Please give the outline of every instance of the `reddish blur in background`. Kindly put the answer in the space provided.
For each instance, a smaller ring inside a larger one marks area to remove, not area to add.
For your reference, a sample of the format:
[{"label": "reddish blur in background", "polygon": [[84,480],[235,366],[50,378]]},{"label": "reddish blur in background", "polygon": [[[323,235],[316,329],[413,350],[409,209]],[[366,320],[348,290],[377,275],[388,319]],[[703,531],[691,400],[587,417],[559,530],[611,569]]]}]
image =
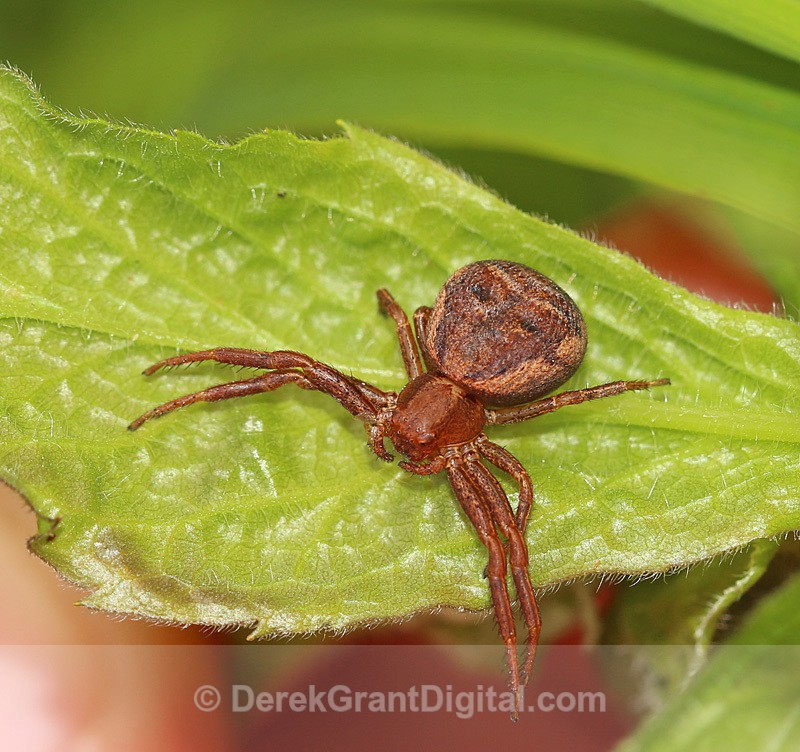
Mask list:
[{"label": "reddish blur in background", "polygon": [[[271,713],[226,711],[200,712],[193,702],[197,687],[210,684],[227,692],[233,683],[251,684],[255,690],[324,690],[336,685],[372,692],[398,690],[428,684],[471,692],[478,686],[502,689],[505,673],[490,619],[479,628],[486,647],[473,654],[447,644],[447,624],[471,617],[417,617],[402,625],[360,631],[311,647],[244,645],[242,632],[225,634],[163,626],[91,612],[74,604],[81,594],[26,551],[24,542],[35,530],[34,517],[20,497],[5,487],[0,488],[0,571],[4,616],[2,624],[0,724],[5,748],[33,750],[107,749],[220,751],[241,749],[352,750],[371,740],[385,750],[406,750],[419,747],[470,750],[517,748],[525,742],[538,749],[595,752],[612,749],[636,724],[593,666],[590,652],[577,648],[543,649],[528,693],[604,691],[607,698],[606,713],[544,713],[524,715],[516,725],[503,713],[480,713],[466,720],[449,713]],[[635,256],[660,275],[716,300],[769,312],[777,302],[768,285],[751,268],[737,248],[701,229],[677,203],[640,201],[607,215],[586,230],[616,247]],[[578,644],[587,636],[580,624],[562,624],[560,634],[550,636],[549,643]],[[613,587],[600,589],[596,607],[601,610],[613,594]]]}]

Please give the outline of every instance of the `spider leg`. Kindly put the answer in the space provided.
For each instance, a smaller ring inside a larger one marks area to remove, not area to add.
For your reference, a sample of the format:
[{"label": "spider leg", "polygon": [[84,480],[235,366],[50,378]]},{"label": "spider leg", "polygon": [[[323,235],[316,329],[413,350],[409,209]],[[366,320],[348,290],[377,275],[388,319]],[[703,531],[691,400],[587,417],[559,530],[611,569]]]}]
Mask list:
[{"label": "spider leg", "polygon": [[397,335],[406,371],[411,380],[423,374],[423,367],[421,357],[413,336],[411,327],[406,314],[386,289],[381,288],[377,291],[377,295],[381,310],[395,321]]},{"label": "spider leg", "polygon": [[537,602],[530,578],[527,547],[515,520],[508,498],[497,480],[480,461],[477,455],[468,456],[464,467],[467,474],[488,508],[492,518],[508,541],[509,550],[508,555],[520,609],[528,631],[526,656],[520,684],[523,688],[526,685],[531,674],[541,629],[541,620]]},{"label": "spider leg", "polygon": [[498,408],[486,408],[486,418],[488,424],[504,424],[520,422],[554,411],[562,407],[621,394],[627,391],[647,389],[654,386],[661,386],[670,384],[670,380],[665,378],[654,380],[618,381],[578,390],[564,392],[523,405]]},{"label": "spider leg", "polygon": [[[262,352],[236,348],[218,348],[210,350],[188,353],[165,359],[153,365],[143,372],[148,376],[162,368],[192,362],[209,361],[270,370],[277,374],[294,373],[291,377],[283,375],[274,380],[263,377],[232,383],[255,384],[267,385],[263,388],[242,386],[243,392],[225,391],[226,387],[233,389],[230,385],[221,385],[199,393],[210,396],[192,398],[187,402],[179,404],[181,397],[169,404],[173,410],[196,401],[212,401],[210,395],[224,394],[213,399],[221,399],[272,390],[286,383],[295,383],[303,388],[328,393],[352,414],[371,424],[375,423],[381,410],[390,405],[394,395],[357,379],[347,376],[339,371],[304,354],[293,351],[280,351]],[[154,415],[146,414],[151,418],[169,411],[165,410]],[[135,421],[136,428],[144,420]],[[211,392],[219,388],[223,392]]]},{"label": "spider leg", "polygon": [[427,306],[422,306],[416,309],[413,319],[417,339],[422,356],[428,371],[435,371],[436,367],[429,353],[427,346],[427,331],[429,319],[432,312],[431,308]]},{"label": "spider leg", "polygon": [[155,407],[138,418],[128,426],[129,430],[135,430],[148,420],[159,417],[169,412],[197,402],[212,402],[271,391],[289,383],[295,383],[302,388],[312,389],[314,388],[299,371],[274,371],[258,377],[226,383],[214,386],[201,391],[182,396]]},{"label": "spider leg", "polygon": [[477,445],[479,453],[496,467],[514,478],[520,488],[518,505],[515,515],[516,524],[520,531],[524,535],[533,501],[533,491],[531,479],[524,467],[511,453],[501,446],[490,441],[483,433],[477,440]]},{"label": "spider leg", "polygon": [[492,519],[479,490],[473,483],[470,475],[465,471],[463,463],[460,459],[452,458],[447,464],[447,472],[453,491],[489,554],[488,575],[490,590],[493,606],[501,637],[504,641],[510,680],[510,687],[514,697],[514,708],[511,719],[517,720],[521,695],[519,667],[516,646],[516,632],[506,579],[507,567],[505,551],[493,524]]},{"label": "spider leg", "polygon": [[399,467],[411,473],[419,475],[432,475],[440,472],[446,467],[446,460],[442,455],[436,457],[430,462],[426,463],[414,462],[405,460],[398,463]]},{"label": "spider leg", "polygon": [[380,406],[384,406],[388,399],[387,393],[368,383],[342,373],[302,353],[294,351],[256,351],[239,348],[216,348],[211,350],[192,352],[164,359],[145,369],[144,375],[151,375],[162,368],[194,362],[209,361],[265,370],[293,368],[308,369],[317,372],[318,380],[332,379],[346,381],[358,390],[364,398]]},{"label": "spider leg", "polygon": [[[308,356],[290,351],[281,351],[265,352],[239,348],[220,347],[208,350],[191,352],[163,359],[144,370],[144,375],[151,375],[162,368],[195,362],[210,361],[252,368],[269,370],[288,367],[301,367],[313,361]],[[300,356],[294,359],[290,356]]]}]

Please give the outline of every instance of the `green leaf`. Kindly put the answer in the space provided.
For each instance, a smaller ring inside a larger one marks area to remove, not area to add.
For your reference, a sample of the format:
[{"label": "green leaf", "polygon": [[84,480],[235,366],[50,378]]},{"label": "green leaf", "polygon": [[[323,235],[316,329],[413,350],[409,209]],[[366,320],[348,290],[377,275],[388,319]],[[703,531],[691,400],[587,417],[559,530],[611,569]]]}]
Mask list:
[{"label": "green leaf", "polygon": [[729,33],[743,40],[762,47],[772,52],[800,61],[800,11],[795,0],[700,0],[642,0],[668,12],[680,15],[692,20]]},{"label": "green leaf", "polygon": [[456,166],[458,170],[476,178],[479,183],[522,210],[547,218],[552,222],[574,227],[596,223],[597,217],[616,209],[642,192],[641,184],[605,173],[590,170],[525,154],[510,152],[496,152],[479,149],[442,148],[431,149],[432,154],[446,164]]},{"label": "green leaf", "polygon": [[[48,90],[63,92],[63,101],[148,122],[197,124],[208,132],[239,132],[266,124],[290,126],[304,132],[327,132],[340,116],[424,143],[428,148],[455,146],[537,154],[719,201],[791,229],[800,230],[800,91],[797,64],[633,1],[542,0],[522,3],[448,3],[335,1],[267,4],[252,1],[235,5],[142,3],[93,7],[87,18],[80,4],[65,5],[42,45],[41,18],[26,18],[35,38],[26,44],[23,29],[7,25],[3,48],[21,65],[47,73]],[[747,12],[751,4],[730,3],[729,23],[757,29]],[[782,21],[772,2],[760,11],[775,27]],[[136,39],[120,39],[119,28],[137,28]]]},{"label": "green leaf", "polygon": [[0,198],[3,214],[0,290],[2,385],[0,389],[0,475],[26,495],[42,519],[34,550],[70,579],[89,589],[89,606],[183,622],[257,624],[256,634],[335,628],[444,605],[484,609],[490,601],[482,574],[486,556],[441,476],[420,479],[379,461],[365,448],[363,428],[325,395],[288,389],[268,395],[188,408],[130,433],[128,422],[156,403],[238,375],[210,364],[144,379],[141,368],[168,354],[218,345],[301,350],[387,389],[405,383],[393,327],[377,313],[374,290],[386,285],[407,309],[431,302],[449,273],[470,260],[503,256],[531,264],[567,287],[588,318],[589,354],[567,388],[628,377],[671,376],[674,386],[576,407],[490,433],[519,457],[534,477],[537,499],[529,528],[532,578],[538,587],[587,575],[667,570],[800,526],[797,446],[800,441],[800,328],[788,320],[722,308],[654,277],[629,258],[521,213],[406,146],[348,125],[345,136],[317,143],[275,130],[226,147],[185,131],[171,135],[68,116],[45,103],[20,74],[0,72]]},{"label": "green leaf", "polygon": [[[727,612],[763,575],[778,549],[777,542],[759,540],[732,556],[724,555],[710,560],[687,571],[675,573],[662,579],[641,582],[620,590],[604,622],[601,643],[616,645],[616,649],[601,651],[601,657],[610,657],[613,668],[609,678],[640,709],[654,710],[679,691],[703,666],[708,656],[714,636]],[[676,649],[664,650],[663,645],[673,645]]]},{"label": "green leaf", "polygon": [[618,748],[618,752],[649,752],[691,749],[703,752],[712,750],[789,752],[797,747],[798,721],[798,698],[800,694],[800,645],[795,644],[800,628],[800,577],[796,577],[765,600],[738,634],[726,645],[720,647],[707,666],[688,688]]}]

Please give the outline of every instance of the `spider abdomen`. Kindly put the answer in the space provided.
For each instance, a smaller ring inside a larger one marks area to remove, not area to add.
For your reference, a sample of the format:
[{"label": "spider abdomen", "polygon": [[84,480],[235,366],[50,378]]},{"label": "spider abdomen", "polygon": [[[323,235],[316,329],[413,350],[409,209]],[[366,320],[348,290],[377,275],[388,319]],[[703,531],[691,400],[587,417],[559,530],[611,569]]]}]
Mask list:
[{"label": "spider abdomen", "polygon": [[508,261],[491,260],[477,262],[464,267],[451,276],[439,294],[431,313],[424,344],[428,354],[439,372],[488,405],[513,405],[531,401],[551,391],[570,377],[579,366],[586,348],[586,327],[581,313],[567,293],[547,277],[522,264]]}]

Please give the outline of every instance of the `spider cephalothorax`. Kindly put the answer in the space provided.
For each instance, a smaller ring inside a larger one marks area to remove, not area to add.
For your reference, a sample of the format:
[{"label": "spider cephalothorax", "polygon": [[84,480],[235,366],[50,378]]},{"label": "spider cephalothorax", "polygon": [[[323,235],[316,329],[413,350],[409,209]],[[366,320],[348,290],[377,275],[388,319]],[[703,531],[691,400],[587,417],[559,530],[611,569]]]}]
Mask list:
[{"label": "spider cephalothorax", "polygon": [[[394,320],[409,383],[399,393],[383,391],[296,351],[261,352],[234,348],[221,348],[175,356],[147,368],[148,376],[162,367],[207,360],[266,370],[264,375],[227,383],[172,400],[142,415],[129,426],[133,430],[152,418],[198,401],[208,402],[270,391],[289,383],[327,393],[367,425],[370,447],[382,460],[393,460],[384,443],[387,438],[408,459],[400,462],[401,468],[421,476],[446,471],[456,497],[488,552],[487,576],[494,611],[505,647],[517,718],[520,694],[529,677],[542,623],[530,578],[524,534],[533,499],[530,476],[515,457],[485,436],[485,425],[520,422],[572,404],[669,383],[669,379],[619,381],[540,398],[567,380],[579,366],[587,346],[584,319],[572,299],[550,279],[522,264],[497,260],[476,262],[459,270],[446,282],[433,308],[421,307],[414,314],[416,341],[406,314],[384,288],[377,293],[381,309]],[[528,637],[526,656],[521,672],[517,655],[516,633],[507,582],[509,566]],[[516,511],[484,461],[513,476],[520,489]]]}]

